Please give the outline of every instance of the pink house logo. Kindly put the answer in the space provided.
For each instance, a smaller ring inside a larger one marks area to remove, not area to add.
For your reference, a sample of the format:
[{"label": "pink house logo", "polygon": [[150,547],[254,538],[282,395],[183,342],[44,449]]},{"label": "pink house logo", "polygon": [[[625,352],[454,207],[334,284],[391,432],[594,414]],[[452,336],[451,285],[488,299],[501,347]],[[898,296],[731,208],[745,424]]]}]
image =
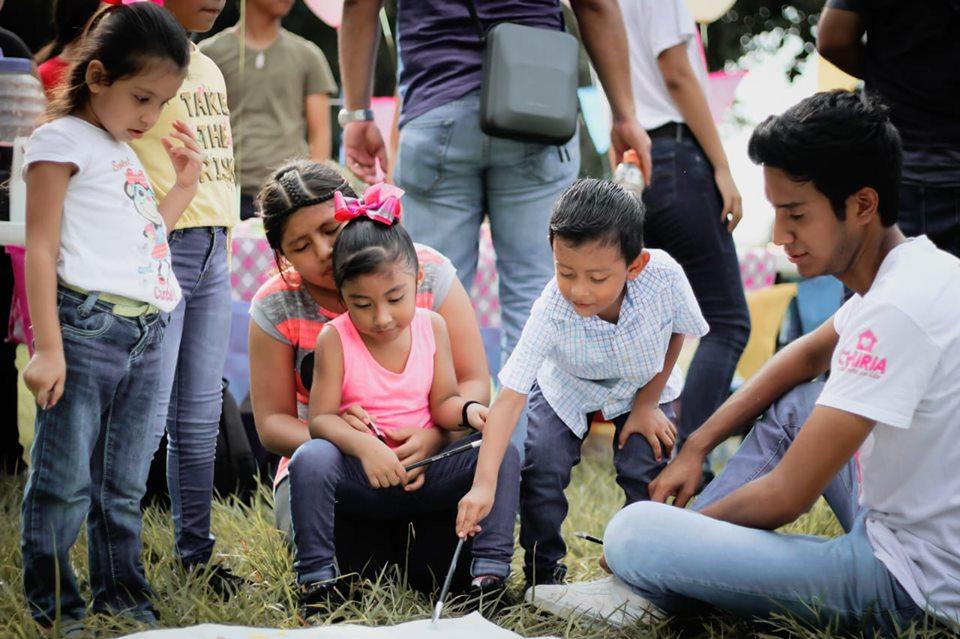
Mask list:
[{"label": "pink house logo", "polygon": [[863,351],[867,353],[871,353],[878,340],[874,333],[869,329],[867,329],[858,336],[857,346],[857,350]]},{"label": "pink house logo", "polygon": [[836,362],[837,368],[841,371],[869,377],[876,380],[885,374],[887,359],[873,353],[880,339],[868,328],[858,335],[853,349],[845,348],[839,349]]}]

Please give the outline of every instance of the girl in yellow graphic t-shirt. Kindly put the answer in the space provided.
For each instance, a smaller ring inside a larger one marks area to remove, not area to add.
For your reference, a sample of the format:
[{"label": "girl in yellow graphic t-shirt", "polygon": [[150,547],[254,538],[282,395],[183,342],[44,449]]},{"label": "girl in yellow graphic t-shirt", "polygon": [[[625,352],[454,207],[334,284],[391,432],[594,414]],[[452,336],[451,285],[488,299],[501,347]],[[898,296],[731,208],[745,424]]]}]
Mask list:
[{"label": "girl in yellow graphic t-shirt", "polygon": [[[215,64],[192,44],[187,77],[177,94],[168,103],[154,131],[166,131],[171,120],[182,119],[193,128],[205,154],[197,195],[170,234],[169,241],[174,273],[181,284],[183,299],[171,314],[163,345],[163,363],[154,426],[158,446],[165,429],[167,436],[167,475],[174,521],[176,552],[186,568],[203,567],[211,558],[214,540],[209,532],[214,464],[222,398],[222,378],[228,344],[231,301],[228,262],[228,230],[239,221],[235,178],[233,145],[224,79]],[[207,32],[224,6],[224,0],[166,0],[164,6],[187,32]],[[164,153],[159,136],[149,133],[133,145],[159,198],[172,187],[174,175],[163,161]],[[220,564],[212,566],[209,584],[222,595],[234,592],[241,582]]]}]

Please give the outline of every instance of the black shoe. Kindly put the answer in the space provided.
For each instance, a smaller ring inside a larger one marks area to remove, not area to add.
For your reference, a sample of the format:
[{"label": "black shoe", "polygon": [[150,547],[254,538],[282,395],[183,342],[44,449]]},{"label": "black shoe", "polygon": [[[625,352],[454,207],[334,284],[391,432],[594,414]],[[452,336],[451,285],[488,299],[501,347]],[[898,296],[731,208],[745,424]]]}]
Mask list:
[{"label": "black shoe", "polygon": [[251,582],[246,579],[235,574],[220,562],[205,565],[194,569],[205,571],[204,579],[209,588],[214,591],[221,600],[226,601],[230,599],[246,587],[250,586]]},{"label": "black shoe", "polygon": [[505,607],[509,604],[504,597],[507,591],[505,579],[491,575],[483,575],[473,579],[468,592],[469,600],[467,604],[467,609],[479,611],[485,618],[491,618],[495,616]]},{"label": "black shoe", "polygon": [[352,587],[352,580],[342,577],[312,583],[300,586],[298,597],[298,612],[301,619],[305,620],[323,612],[331,612],[349,599]]},{"label": "black shoe", "polygon": [[505,580],[497,576],[491,575],[483,575],[473,579],[471,583],[469,592],[471,596],[481,596],[496,595],[502,592],[506,587]]},{"label": "black shoe", "polygon": [[539,585],[560,585],[565,583],[565,579],[567,572],[567,567],[561,563],[557,563],[552,570],[542,569],[531,569],[525,568],[526,581],[524,591],[532,587]]}]

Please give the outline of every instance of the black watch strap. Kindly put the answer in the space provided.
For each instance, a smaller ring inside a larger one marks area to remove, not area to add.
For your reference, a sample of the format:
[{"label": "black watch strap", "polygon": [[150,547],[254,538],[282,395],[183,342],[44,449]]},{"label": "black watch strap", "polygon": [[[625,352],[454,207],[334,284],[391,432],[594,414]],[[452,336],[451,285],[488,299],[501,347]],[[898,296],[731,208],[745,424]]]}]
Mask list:
[{"label": "black watch strap", "polygon": [[468,420],[468,416],[467,412],[469,407],[474,404],[480,404],[482,403],[474,400],[468,400],[463,406],[461,416],[461,427],[464,428],[475,431],[476,429],[469,424]]}]

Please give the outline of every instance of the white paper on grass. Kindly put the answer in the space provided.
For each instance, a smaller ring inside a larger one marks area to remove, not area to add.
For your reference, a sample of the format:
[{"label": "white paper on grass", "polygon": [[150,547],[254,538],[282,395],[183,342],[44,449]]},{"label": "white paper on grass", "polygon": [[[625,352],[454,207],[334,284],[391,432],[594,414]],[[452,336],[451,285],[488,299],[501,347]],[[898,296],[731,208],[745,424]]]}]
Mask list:
[{"label": "white paper on grass", "polygon": [[[442,618],[435,624],[428,619],[408,622],[394,626],[374,627],[351,625],[336,625],[324,627],[299,629],[272,629],[210,624],[181,628],[150,631],[127,635],[125,639],[178,639],[183,638],[200,639],[423,639],[453,637],[457,639],[519,639],[520,635],[502,628],[486,620],[479,613],[475,612],[461,618]],[[556,639],[551,636],[540,639]]]}]

